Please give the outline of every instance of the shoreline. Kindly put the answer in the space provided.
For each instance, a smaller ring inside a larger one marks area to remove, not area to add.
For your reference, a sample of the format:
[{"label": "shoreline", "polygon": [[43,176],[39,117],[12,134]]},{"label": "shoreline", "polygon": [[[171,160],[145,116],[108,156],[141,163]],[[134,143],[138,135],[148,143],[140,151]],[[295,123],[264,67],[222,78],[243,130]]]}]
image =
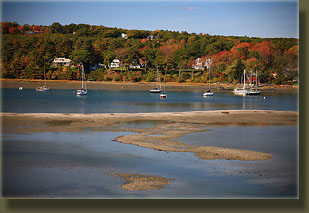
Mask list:
[{"label": "shoreline", "polygon": [[[148,90],[155,86],[156,82],[135,82],[137,83],[129,82],[123,82],[101,81],[87,81],[87,85],[88,89],[92,90]],[[20,86],[27,89],[33,89],[38,86],[42,86],[43,80],[19,79],[5,79],[1,78],[1,88],[14,88],[18,89]],[[167,82],[166,85],[170,91],[198,91],[203,92],[208,84],[204,83],[187,83]],[[48,86],[52,89],[77,89],[80,85],[80,81],[64,80],[47,80],[46,82]],[[271,86],[264,86],[257,88],[262,91],[281,92],[289,92],[298,93],[298,86],[284,85],[273,85]],[[218,84],[211,84],[211,88],[215,91],[227,91],[231,90],[239,85],[228,84],[224,83]],[[219,88],[220,86],[226,89],[220,90]]]},{"label": "shoreline", "polygon": [[[2,123],[2,130],[4,134],[23,134],[47,132],[106,131],[129,132],[133,132],[137,134],[120,136],[114,139],[117,142],[135,145],[160,151],[171,152],[189,152],[201,159],[208,160],[218,159],[252,161],[257,161],[270,160],[274,155],[269,153],[265,153],[247,150],[189,145],[178,141],[176,139],[188,134],[199,132],[208,131],[205,127],[223,127],[227,125],[250,125],[254,126],[281,125],[298,125],[298,112],[290,111],[250,110],[219,110],[217,111],[202,111],[180,112],[144,113],[112,113],[90,114],[50,113],[1,113]],[[142,128],[115,128],[126,122],[145,122],[152,121],[157,122],[154,127]]]}]

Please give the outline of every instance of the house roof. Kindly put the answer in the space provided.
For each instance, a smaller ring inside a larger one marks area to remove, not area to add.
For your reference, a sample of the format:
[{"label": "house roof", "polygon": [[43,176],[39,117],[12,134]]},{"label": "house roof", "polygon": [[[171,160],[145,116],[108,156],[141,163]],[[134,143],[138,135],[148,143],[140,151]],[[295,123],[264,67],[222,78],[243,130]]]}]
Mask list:
[{"label": "house roof", "polygon": [[62,63],[70,62],[71,60],[70,59],[62,58],[55,58],[53,62],[58,63],[64,62]]}]

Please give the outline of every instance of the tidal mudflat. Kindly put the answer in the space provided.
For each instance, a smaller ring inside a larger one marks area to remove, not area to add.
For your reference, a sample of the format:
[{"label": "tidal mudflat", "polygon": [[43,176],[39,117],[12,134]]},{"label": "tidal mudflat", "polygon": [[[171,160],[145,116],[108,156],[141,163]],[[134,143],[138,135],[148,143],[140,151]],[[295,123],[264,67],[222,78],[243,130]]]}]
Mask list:
[{"label": "tidal mudflat", "polygon": [[[135,114],[125,113],[86,115],[88,114],[52,114],[38,113],[30,114],[2,113],[3,129],[3,197],[73,197],[94,198],[206,198],[266,197],[287,197],[296,198],[298,194],[297,169],[297,112],[283,111],[239,111],[219,111],[172,113],[139,113]],[[231,128],[253,128],[246,136],[262,146],[272,147],[268,149],[257,149],[234,138],[223,134],[228,134]],[[288,175],[281,162],[289,162],[290,174]],[[280,148],[279,141],[294,148],[289,150]],[[291,133],[289,138],[277,133],[283,130]],[[132,183],[141,183],[132,188],[125,188]],[[261,131],[267,133],[264,138],[258,135]],[[218,138],[216,145],[214,138]],[[275,173],[280,175],[271,175]]]}]

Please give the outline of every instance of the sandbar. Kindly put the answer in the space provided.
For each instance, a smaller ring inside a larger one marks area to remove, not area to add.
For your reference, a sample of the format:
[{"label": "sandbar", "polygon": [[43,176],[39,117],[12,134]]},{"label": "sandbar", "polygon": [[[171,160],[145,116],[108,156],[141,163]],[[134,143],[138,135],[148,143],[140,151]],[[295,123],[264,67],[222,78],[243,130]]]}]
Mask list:
[{"label": "sandbar", "polygon": [[[291,111],[253,110],[220,110],[216,111],[202,111],[180,112],[142,113],[111,113],[89,114],[59,113],[1,113],[2,123],[2,133],[25,134],[36,132],[59,132],[82,131],[107,131],[130,132],[135,132],[136,134],[130,135],[126,135],[115,138],[117,142],[135,145],[160,151],[171,152],[189,152],[195,154],[198,158],[206,160],[220,159],[231,160],[256,161],[268,160],[272,159],[273,154],[253,151],[236,149],[190,145],[177,141],[177,139],[187,134],[198,132],[207,131],[206,127],[217,127],[229,125],[261,125],[265,126],[270,125],[298,125],[298,112]],[[114,128],[125,122],[135,122],[138,121],[161,121],[155,127],[149,128]]]},{"label": "sandbar", "polygon": [[129,191],[140,191],[157,190],[162,189],[164,185],[170,184],[171,180],[171,179],[158,176],[146,175],[138,174],[118,173],[107,173],[110,175],[118,177],[127,181],[127,182],[120,187]]}]

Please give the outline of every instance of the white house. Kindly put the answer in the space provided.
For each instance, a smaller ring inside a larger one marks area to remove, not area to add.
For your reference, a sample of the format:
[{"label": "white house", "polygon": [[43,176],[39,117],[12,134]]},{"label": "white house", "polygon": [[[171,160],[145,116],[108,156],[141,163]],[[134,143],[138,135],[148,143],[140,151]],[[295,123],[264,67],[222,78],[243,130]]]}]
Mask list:
[{"label": "white house", "polygon": [[120,67],[120,63],[119,59],[114,59],[110,65],[111,68],[116,68]]},{"label": "white house", "polygon": [[200,58],[198,58],[195,60],[195,64],[193,64],[192,68],[202,70],[204,69],[208,69],[210,67],[211,61],[212,60],[208,59],[207,60],[203,62],[204,61]]},{"label": "white house", "polygon": [[204,67],[208,69],[209,69],[211,64],[211,60],[209,57],[205,62]]},{"label": "white house", "polygon": [[142,67],[138,64],[130,64],[129,67],[131,69],[139,69]]},{"label": "white house", "polygon": [[197,58],[195,61],[195,64],[193,64],[192,68],[197,69],[203,69],[203,64],[201,58]]},{"label": "white house", "polygon": [[70,61],[70,59],[62,58],[55,58],[52,63],[52,66],[70,66],[71,59]]},{"label": "white house", "polygon": [[152,40],[156,37],[155,36],[151,34],[152,35],[147,36],[147,40]]},{"label": "white house", "polygon": [[120,37],[125,39],[129,38],[127,36],[127,34],[123,33],[122,32]]}]

